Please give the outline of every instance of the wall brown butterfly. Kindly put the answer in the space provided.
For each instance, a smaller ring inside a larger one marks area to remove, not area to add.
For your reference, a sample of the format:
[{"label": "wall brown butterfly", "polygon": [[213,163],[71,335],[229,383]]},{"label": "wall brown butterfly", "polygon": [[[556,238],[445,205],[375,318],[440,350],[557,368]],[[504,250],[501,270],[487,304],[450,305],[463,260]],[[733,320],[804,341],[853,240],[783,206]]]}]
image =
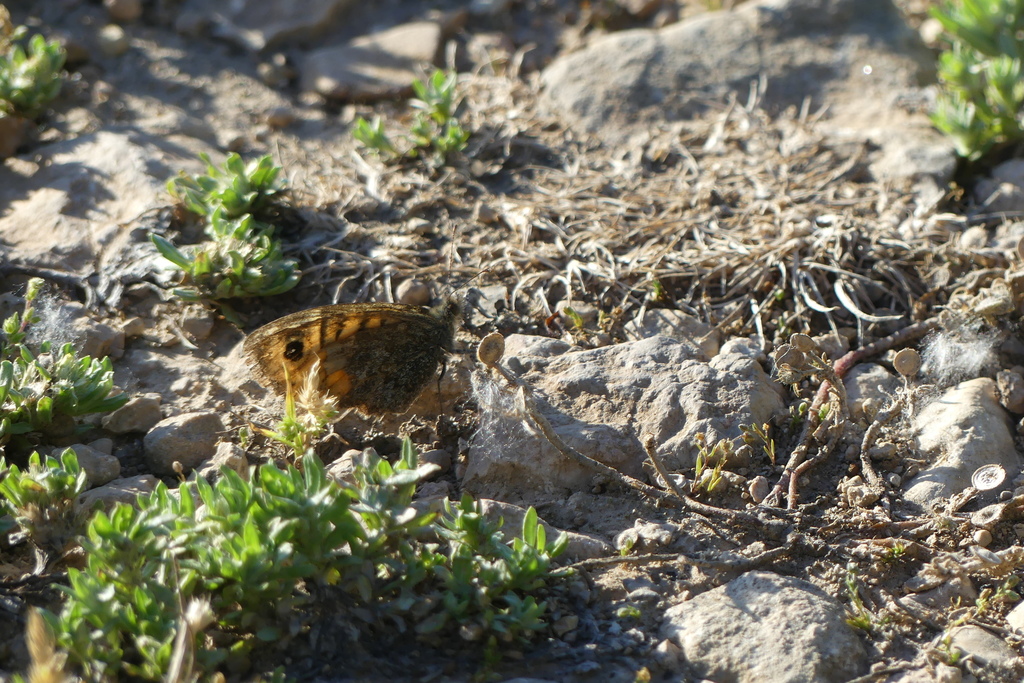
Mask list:
[{"label": "wall brown butterfly", "polygon": [[286,387],[286,374],[294,386],[299,386],[313,367],[318,367],[320,386],[337,399],[341,408],[353,407],[368,415],[405,412],[434,376],[452,348],[456,326],[462,314],[461,300],[451,297],[435,308],[385,303],[364,303],[321,306],[287,315],[257,329],[248,335],[243,348],[246,359],[261,383],[283,393]]}]

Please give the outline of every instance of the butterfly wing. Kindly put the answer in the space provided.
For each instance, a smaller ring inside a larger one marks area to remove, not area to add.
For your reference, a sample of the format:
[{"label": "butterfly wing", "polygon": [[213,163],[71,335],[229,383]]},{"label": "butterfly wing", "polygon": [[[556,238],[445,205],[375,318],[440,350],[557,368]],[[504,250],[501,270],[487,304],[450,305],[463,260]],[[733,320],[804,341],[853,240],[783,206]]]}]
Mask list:
[{"label": "butterfly wing", "polygon": [[260,382],[284,392],[286,372],[293,385],[299,385],[314,368],[318,369],[320,386],[338,399],[341,407],[356,407],[368,414],[405,411],[435,373],[452,341],[455,318],[422,308],[395,304],[342,304],[320,307],[288,315],[256,330],[245,340],[244,351]]}]

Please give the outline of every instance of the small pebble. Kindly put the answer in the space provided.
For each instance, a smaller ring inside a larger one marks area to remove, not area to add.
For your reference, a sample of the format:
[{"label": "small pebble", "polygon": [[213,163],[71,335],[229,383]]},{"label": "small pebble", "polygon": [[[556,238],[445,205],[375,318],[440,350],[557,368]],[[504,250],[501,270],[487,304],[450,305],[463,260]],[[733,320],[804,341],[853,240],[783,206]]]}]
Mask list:
[{"label": "small pebble", "polygon": [[147,327],[147,322],[142,318],[137,316],[126,319],[121,325],[125,337],[129,338],[141,336],[145,331]]},{"label": "small pebble", "polygon": [[984,562],[993,566],[998,566],[1002,564],[1003,560],[996,554],[980,546],[976,545],[971,547],[971,553],[976,557]]},{"label": "small pebble", "polygon": [[432,222],[422,218],[413,218],[405,223],[405,228],[409,233],[419,235],[421,236],[430,234],[436,229]]},{"label": "small pebble", "polygon": [[296,118],[294,111],[288,107],[276,107],[267,112],[266,122],[271,128],[280,130],[292,124]]},{"label": "small pebble", "polygon": [[108,24],[100,30],[98,36],[100,49],[103,54],[109,57],[116,57],[124,54],[129,49],[129,42],[124,30],[119,26],[115,24]]},{"label": "small pebble", "polygon": [[766,477],[762,476],[757,476],[749,481],[748,488],[751,498],[755,503],[760,504],[766,498],[770,491],[770,485]]},{"label": "small pebble", "polygon": [[419,455],[419,462],[422,464],[434,464],[440,467],[438,475],[446,473],[451,469],[452,463],[452,458],[449,452],[443,449],[431,449]]},{"label": "small pebble", "polygon": [[579,620],[578,615],[570,614],[562,617],[552,624],[552,628],[558,637],[562,637],[571,631],[575,630],[578,626]]},{"label": "small pebble", "polygon": [[499,222],[499,217],[496,211],[490,206],[482,202],[477,205],[477,220],[482,223],[487,224],[493,224]]},{"label": "small pebble", "polygon": [[993,541],[992,535],[987,529],[977,529],[973,535],[973,539],[976,544],[982,547],[987,547]]},{"label": "small pebble", "polygon": [[277,53],[272,57],[270,61],[260,63],[257,68],[257,73],[264,84],[274,88],[286,86],[291,78],[294,77],[294,70],[289,67],[287,63],[287,57],[281,53]]},{"label": "small pebble", "polygon": [[193,341],[199,341],[207,339],[211,333],[214,326],[214,320],[211,314],[207,310],[190,308],[186,310],[181,321],[181,328]]},{"label": "small pebble", "polygon": [[902,478],[898,474],[894,473],[889,473],[886,478],[889,484],[895,488],[899,488],[902,482]]},{"label": "small pebble", "polygon": [[416,279],[410,279],[402,282],[396,287],[395,295],[398,302],[402,304],[424,306],[430,302],[430,289],[428,285]]}]

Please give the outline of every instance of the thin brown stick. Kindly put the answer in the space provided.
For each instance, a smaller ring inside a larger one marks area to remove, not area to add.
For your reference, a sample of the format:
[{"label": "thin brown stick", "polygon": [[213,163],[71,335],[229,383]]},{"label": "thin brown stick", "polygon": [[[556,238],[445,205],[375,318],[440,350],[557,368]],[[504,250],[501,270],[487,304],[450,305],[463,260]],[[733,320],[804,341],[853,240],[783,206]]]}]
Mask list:
[{"label": "thin brown stick", "polygon": [[760,526],[777,538],[781,538],[787,527],[783,522],[768,522],[746,512],[718,507],[699,502],[686,494],[678,488],[668,475],[666,468],[656,452],[653,440],[649,438],[643,443],[649,459],[658,473],[679,499],[684,507],[689,510],[707,517],[719,517],[724,518],[733,523]]},{"label": "thin brown stick", "polygon": [[796,544],[796,536],[791,535],[784,545],[761,553],[753,557],[734,560],[712,560],[696,558],[679,553],[656,553],[640,555],[593,558],[582,560],[569,566],[575,569],[589,569],[605,566],[613,566],[619,564],[643,564],[653,562],[667,562],[680,564],[719,571],[747,571],[764,565],[786,555],[792,551]]},{"label": "thin brown stick", "polygon": [[[522,381],[504,369],[495,362],[485,363],[522,396],[524,410],[545,437],[559,452],[585,467],[593,470],[662,503],[684,508],[707,517],[722,517],[734,522],[760,528],[771,538],[782,538],[788,530],[788,524],[775,521],[768,522],[748,513],[703,504],[678,491],[669,492],[651,486],[581,453],[565,443],[554,430],[550,423],[537,409],[530,388]],[[671,480],[656,455],[652,456],[653,443],[649,442],[648,455],[668,485]]]},{"label": "thin brown stick", "polygon": [[791,509],[795,506],[798,494],[795,482],[794,473],[804,460],[810,448],[810,440],[820,424],[818,415],[835,383],[841,385],[840,379],[853,367],[864,359],[925,335],[937,326],[936,320],[928,320],[912,324],[891,335],[848,353],[843,356],[832,365],[833,376],[824,378],[809,409],[806,422],[797,446],[793,451],[778,482],[762,504],[768,506],[778,506],[783,491],[787,491],[787,506]]}]

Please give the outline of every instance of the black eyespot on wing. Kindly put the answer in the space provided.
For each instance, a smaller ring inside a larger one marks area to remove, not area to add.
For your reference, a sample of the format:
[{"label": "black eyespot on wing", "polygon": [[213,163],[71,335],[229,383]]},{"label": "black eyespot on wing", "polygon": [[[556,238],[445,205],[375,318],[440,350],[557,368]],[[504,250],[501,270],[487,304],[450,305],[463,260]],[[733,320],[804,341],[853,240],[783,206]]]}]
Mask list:
[{"label": "black eyespot on wing", "polygon": [[297,361],[302,357],[304,350],[304,343],[300,340],[292,340],[287,343],[283,354],[286,359],[292,361]]}]

